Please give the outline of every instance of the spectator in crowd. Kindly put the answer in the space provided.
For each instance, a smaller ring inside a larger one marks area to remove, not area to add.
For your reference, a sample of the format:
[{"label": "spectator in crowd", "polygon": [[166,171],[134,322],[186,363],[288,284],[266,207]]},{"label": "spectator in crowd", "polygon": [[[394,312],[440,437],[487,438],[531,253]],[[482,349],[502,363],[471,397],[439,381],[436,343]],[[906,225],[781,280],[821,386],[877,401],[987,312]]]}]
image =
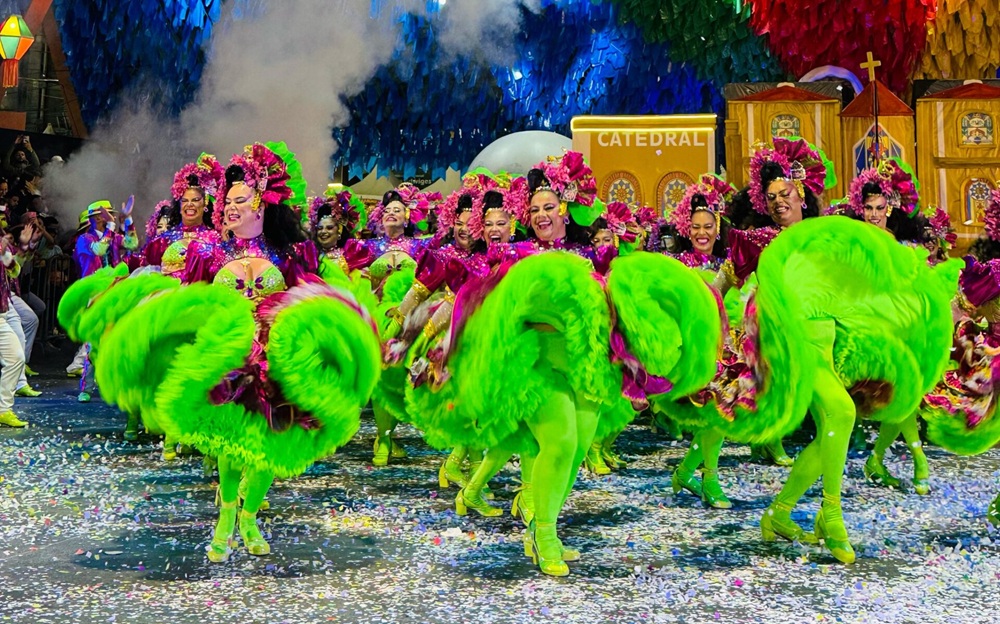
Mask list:
[{"label": "spectator in crowd", "polygon": [[18,135],[5,155],[3,164],[6,176],[17,177],[26,176],[33,179],[41,170],[40,161],[31,144],[30,139],[27,135]]}]

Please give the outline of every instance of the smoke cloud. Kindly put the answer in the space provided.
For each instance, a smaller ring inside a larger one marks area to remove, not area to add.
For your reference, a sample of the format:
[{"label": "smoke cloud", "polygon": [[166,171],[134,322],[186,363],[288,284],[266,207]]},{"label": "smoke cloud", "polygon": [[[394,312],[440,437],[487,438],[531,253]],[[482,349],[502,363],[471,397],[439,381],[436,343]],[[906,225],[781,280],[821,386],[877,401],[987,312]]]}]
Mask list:
[{"label": "smoke cloud", "polygon": [[[322,190],[329,177],[330,157],[337,149],[330,130],[350,121],[344,99],[360,91],[381,65],[389,61],[399,41],[398,17],[401,11],[426,12],[427,0],[406,0],[391,7],[365,0],[298,0],[291,2],[245,0],[229,4],[208,45],[208,58],[195,99],[178,117],[169,116],[152,104],[156,97],[132,98],[91,133],[91,139],[64,164],[46,170],[45,189],[49,204],[66,224],[75,223],[79,212],[97,198],[120,203],[130,194],[136,194],[136,219],[139,226],[158,201],[168,198],[173,173],[203,152],[215,153],[223,163],[254,141],[285,141],[300,160],[311,191]],[[509,53],[510,34],[518,30],[521,4],[531,7],[539,0],[451,0],[440,5],[441,43],[449,51],[495,60]]]}]

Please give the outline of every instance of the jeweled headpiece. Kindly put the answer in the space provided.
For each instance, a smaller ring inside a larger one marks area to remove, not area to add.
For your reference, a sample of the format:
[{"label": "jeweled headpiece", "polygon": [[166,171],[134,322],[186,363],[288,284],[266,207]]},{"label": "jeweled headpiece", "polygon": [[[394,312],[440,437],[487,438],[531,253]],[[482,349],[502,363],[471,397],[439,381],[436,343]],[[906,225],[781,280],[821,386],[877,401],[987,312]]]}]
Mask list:
[{"label": "jeweled headpiece", "polygon": [[937,240],[939,245],[943,251],[948,252],[953,248],[957,240],[957,236],[951,224],[950,217],[947,211],[935,206],[930,206],[923,212],[928,218],[929,225],[933,235]]},{"label": "jeweled headpiece", "polygon": [[[511,178],[509,174],[502,172],[496,175],[481,168],[466,174],[463,178],[463,188],[475,188],[480,194],[480,198],[473,211],[468,223],[469,230],[473,238],[480,239],[484,238],[486,216],[489,212],[498,211],[505,213],[509,219],[509,230],[512,236],[518,224],[515,206],[519,205],[518,198],[523,196],[526,191],[524,178]],[[520,180],[521,192],[514,190],[514,182]]]},{"label": "jeweled headpiece", "polygon": [[[736,191],[733,187],[719,177],[711,174],[703,174],[698,183],[688,186],[683,197],[667,220],[677,231],[682,236],[689,238],[693,212],[700,211],[708,211],[715,217],[717,224]],[[705,206],[692,207],[692,201],[697,197],[701,197],[704,201]]]},{"label": "jeweled headpiece", "polygon": [[[531,197],[542,191],[550,191],[556,194],[560,202],[560,214],[566,215],[568,203],[576,203],[585,206],[592,206],[596,195],[596,182],[591,169],[580,152],[566,151],[562,157],[550,157],[530,170],[524,178],[525,182],[517,185],[515,197],[518,202],[517,219],[523,223],[527,223]],[[511,190],[515,192],[515,179],[511,184]]]},{"label": "jeweled headpiece", "polygon": [[[750,176],[749,193],[754,210],[762,214],[768,214],[766,194],[766,186],[776,179],[783,179],[793,184],[804,201],[807,189],[815,195],[822,193],[825,188],[837,184],[832,165],[819,150],[810,145],[805,139],[799,138],[788,139],[776,137],[773,140],[773,148],[761,143],[754,146],[750,164]],[[773,163],[780,168],[781,174],[766,181],[762,180],[762,174],[767,163]]]},{"label": "jeweled headpiece", "polygon": [[383,196],[383,200],[374,207],[369,215],[367,225],[368,229],[374,232],[382,232],[381,222],[385,211],[386,205],[395,201],[395,195],[399,195],[398,199],[404,206],[404,212],[405,220],[418,227],[425,222],[427,216],[433,208],[435,204],[443,200],[441,193],[437,192],[426,193],[411,183],[404,183]]},{"label": "jeweled headpiece", "polygon": [[[886,197],[888,216],[894,210],[901,210],[910,217],[916,213],[919,201],[918,188],[916,180],[903,164],[895,160],[885,160],[876,167],[865,169],[852,181],[845,210],[849,214],[859,216],[863,215],[865,201],[870,197],[876,195]],[[880,190],[876,193],[870,192],[873,185]],[[865,192],[865,186],[869,186],[869,193]]]},{"label": "jeweled headpiece", "polygon": [[437,226],[439,235],[443,237],[455,226],[461,213],[468,211],[471,215],[482,211],[482,191],[475,187],[468,187],[464,186],[448,195],[443,202],[439,203],[434,209],[437,217]]},{"label": "jeweled headpiece", "polygon": [[171,195],[176,200],[180,200],[189,188],[197,188],[202,190],[207,201],[215,197],[221,187],[225,185],[225,171],[215,156],[203,152],[195,162],[186,164],[175,174],[171,188]]},{"label": "jeweled headpiece", "polygon": [[[357,234],[361,227],[361,223],[366,210],[363,202],[347,187],[342,187],[342,190],[330,189],[324,196],[314,197],[311,201],[308,216],[310,228],[314,233],[320,219],[319,213],[328,214],[343,227],[346,232]],[[325,208],[329,209],[328,213]]]},{"label": "jeweled headpiece", "polygon": [[[279,156],[263,144],[255,143],[246,147],[243,153],[233,156],[225,172],[225,180],[216,196],[216,201],[219,206],[224,206],[225,198],[232,187],[238,184],[243,184],[254,190],[253,210],[259,210],[261,205],[278,205],[292,197],[292,192],[288,185],[290,177],[285,163]],[[223,210],[216,210],[213,216],[217,228],[223,230]]]}]

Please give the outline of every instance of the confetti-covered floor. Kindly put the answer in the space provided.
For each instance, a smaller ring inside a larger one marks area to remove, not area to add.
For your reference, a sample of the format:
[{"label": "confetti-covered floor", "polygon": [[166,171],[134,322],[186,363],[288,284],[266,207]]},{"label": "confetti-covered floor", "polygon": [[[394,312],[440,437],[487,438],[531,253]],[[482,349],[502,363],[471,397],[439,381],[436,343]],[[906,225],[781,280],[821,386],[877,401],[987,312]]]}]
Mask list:
[{"label": "confetti-covered floor", "polygon": [[[124,417],[98,402],[77,405],[72,384],[59,374],[55,360],[39,383],[43,397],[18,400],[17,411],[32,424],[27,430],[0,429],[0,622],[283,622],[771,622],[1000,622],[1000,539],[984,519],[985,508],[1000,486],[1000,451],[976,458],[958,458],[930,448],[933,493],[928,497],[877,488],[862,481],[861,457],[851,457],[845,495],[846,519],[860,558],[854,566],[841,566],[819,548],[761,542],[757,519],[779,488],[787,469],[747,464],[747,447],[727,446],[722,466],[723,483],[736,505],[731,511],[709,511],[688,495],[672,496],[668,478],[686,445],[636,425],[618,440],[629,469],[607,478],[581,477],[563,518],[562,533],[567,544],[584,552],[567,579],[540,576],[521,552],[521,528],[513,518],[456,517],[451,503],[456,490],[438,490],[436,472],[443,455],[427,448],[411,428],[399,431],[411,457],[379,470],[370,467],[370,417],[354,442],[298,479],[277,483],[270,494],[271,510],[263,514],[273,555],[255,559],[240,551],[227,564],[211,565],[203,555],[215,516],[213,479],[204,477],[199,457],[163,463],[157,440],[122,441]],[[510,465],[495,484],[498,501],[507,509],[517,481]],[[818,505],[815,489],[796,518],[808,526]],[[894,457],[890,467],[908,477],[909,463]]]}]

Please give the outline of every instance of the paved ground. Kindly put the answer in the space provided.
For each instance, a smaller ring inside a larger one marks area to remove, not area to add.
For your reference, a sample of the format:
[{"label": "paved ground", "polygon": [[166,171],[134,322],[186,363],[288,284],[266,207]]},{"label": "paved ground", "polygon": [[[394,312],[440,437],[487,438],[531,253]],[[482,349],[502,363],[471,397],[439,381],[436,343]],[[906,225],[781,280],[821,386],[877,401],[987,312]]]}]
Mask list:
[{"label": "paved ground", "polygon": [[[370,468],[371,419],[353,443],[303,476],[274,486],[266,530],[275,554],[263,559],[238,553],[228,564],[210,565],[203,554],[212,529],[214,484],[195,457],[163,464],[154,438],[126,444],[120,437],[125,418],[99,403],[77,405],[71,383],[58,374],[62,359],[40,364],[43,398],[19,401],[17,409],[33,425],[25,430],[0,429],[0,622],[259,622],[716,622],[1000,622],[1000,539],[984,519],[985,508],[998,489],[1000,453],[965,460],[931,449],[933,493],[928,497],[876,488],[862,482],[860,457],[851,459],[845,501],[848,525],[860,554],[856,565],[843,567],[818,548],[761,543],[756,521],[784,479],[785,469],[751,465],[746,447],[727,446],[722,480],[736,503],[734,511],[708,511],[690,497],[670,494],[669,475],[685,446],[641,427],[631,428],[619,441],[630,468],[614,477],[581,479],[565,513],[564,537],[585,554],[567,579],[543,578],[521,554],[519,525],[508,515],[495,519],[455,517],[451,503],[455,491],[438,492],[435,472],[443,456],[425,447],[412,429],[401,431],[412,457],[386,469]],[[510,467],[499,480],[498,499],[508,508],[516,473]],[[818,504],[814,490],[797,519],[808,525]],[[894,459],[894,471],[908,476],[908,463]]]}]

